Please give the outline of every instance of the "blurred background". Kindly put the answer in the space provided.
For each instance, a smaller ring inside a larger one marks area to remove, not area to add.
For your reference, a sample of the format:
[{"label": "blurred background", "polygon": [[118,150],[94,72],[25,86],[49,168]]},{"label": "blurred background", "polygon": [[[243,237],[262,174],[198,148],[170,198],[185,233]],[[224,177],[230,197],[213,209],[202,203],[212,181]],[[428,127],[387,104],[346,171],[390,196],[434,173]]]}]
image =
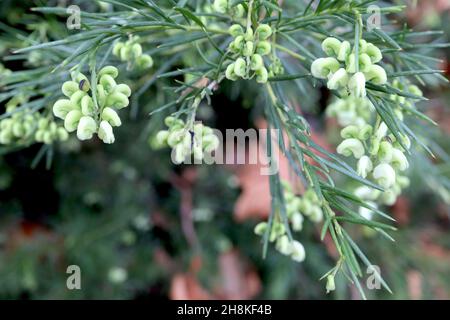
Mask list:
[{"label": "blurred background", "polygon": [[[325,282],[318,279],[335,264],[335,250],[330,239],[320,242],[320,230],[309,224],[299,237],[307,252],[307,260],[300,265],[270,248],[268,257],[263,261],[260,239],[252,233],[256,223],[266,218],[270,209],[268,178],[260,175],[258,166],[175,166],[171,163],[169,150],[153,151],[147,142],[150,132],[158,130],[163,116],[148,117],[147,104],[159,104],[156,85],[147,95],[153,97],[143,108],[142,116],[126,120],[117,132],[117,142],[109,147],[97,141],[81,143],[74,138],[42,156],[42,145],[34,145],[22,150],[1,149],[0,166],[0,299],[208,299],[212,298],[227,299],[359,299],[359,294],[342,278],[337,279],[337,290],[329,295],[325,294]],[[394,206],[386,209],[395,217],[399,230],[394,235],[396,242],[392,243],[359,227],[351,231],[353,237],[379,267],[394,294],[381,290],[366,290],[369,299],[450,299],[450,195],[438,187],[427,171],[427,159],[418,159],[410,171],[412,184]],[[203,107],[201,116],[218,129],[259,127],[261,123],[252,88],[240,90],[224,85],[213,99],[211,107]],[[40,39],[57,36],[58,28],[53,28],[53,18],[39,19],[28,8],[48,1],[4,1],[0,2],[0,56],[8,56],[13,49],[24,45],[7,31],[10,27]],[[450,0],[445,0],[418,1],[407,10],[403,21],[419,30],[444,29],[445,43],[450,41]],[[450,90],[448,86],[431,85],[423,90],[430,99],[426,106],[427,114],[440,123],[441,129],[436,130],[435,140],[442,148],[442,158],[450,151]],[[316,130],[316,140],[333,150],[338,127],[324,118],[323,110],[329,101],[326,92],[317,98],[319,109],[307,115]],[[43,57],[32,53],[25,62],[7,58],[3,62],[5,67],[12,70],[35,67]],[[81,270],[81,290],[68,290],[66,285],[68,265],[78,265]],[[441,51],[442,69],[446,69],[449,78],[449,51]],[[450,173],[448,166],[440,172],[444,175]]]}]

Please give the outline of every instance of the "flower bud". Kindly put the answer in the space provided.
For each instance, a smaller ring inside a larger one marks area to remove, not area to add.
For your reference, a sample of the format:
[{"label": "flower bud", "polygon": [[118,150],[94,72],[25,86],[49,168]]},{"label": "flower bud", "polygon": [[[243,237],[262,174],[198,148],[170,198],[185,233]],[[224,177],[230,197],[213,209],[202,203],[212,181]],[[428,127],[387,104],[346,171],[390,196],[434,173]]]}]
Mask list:
[{"label": "flower bud", "polygon": [[391,144],[387,141],[383,141],[380,143],[380,147],[377,155],[380,162],[384,162],[388,163],[391,161],[393,154],[393,148]]},{"label": "flower bud", "polygon": [[127,61],[131,59],[132,58],[132,54],[131,47],[129,45],[125,45],[122,49],[121,47],[119,58],[120,56],[120,60],[125,61]]},{"label": "flower bud", "polygon": [[303,246],[301,243],[295,240],[291,243],[292,249],[291,257],[294,261],[301,262],[303,262],[304,261],[306,256],[304,247]]},{"label": "flower bud", "polygon": [[368,124],[365,125],[359,129],[358,139],[359,137],[359,139],[364,141],[370,138],[372,134],[373,130],[372,126]]},{"label": "flower bud", "polygon": [[177,144],[173,150],[174,154],[173,155],[173,159],[174,163],[179,164],[183,162],[185,160],[186,156],[186,152],[184,147],[183,144]]},{"label": "flower bud", "polygon": [[121,124],[121,120],[119,116],[116,111],[111,108],[107,107],[102,111],[102,112],[101,116],[102,120],[106,121],[112,126],[120,126]]},{"label": "flower bud", "polygon": [[335,290],[336,289],[335,284],[335,279],[334,275],[331,274],[327,276],[326,290],[327,294],[330,292]]},{"label": "flower bud", "polygon": [[117,77],[119,73],[117,68],[113,66],[105,66],[100,70],[98,74],[98,78],[100,78],[104,75],[108,75],[112,77],[113,79],[117,78]]},{"label": "flower bud", "polygon": [[360,54],[359,59],[359,66],[361,71],[364,72],[368,72],[373,64],[370,58],[367,54],[363,53],[364,54]]},{"label": "flower bud", "polygon": [[365,53],[370,57],[371,61],[373,64],[377,63],[383,59],[382,54],[380,50],[380,49],[373,44],[368,42]]},{"label": "flower bud", "polygon": [[216,12],[221,13],[223,14],[227,12],[228,8],[228,0],[215,0],[213,4],[213,8]]},{"label": "flower bud", "polygon": [[278,239],[276,243],[276,249],[281,253],[284,255],[288,255],[292,254],[292,246],[290,241],[287,235],[284,235],[279,238]]},{"label": "flower bud", "polygon": [[385,205],[390,206],[394,205],[397,200],[398,194],[393,190],[391,189],[384,192],[380,195],[379,202],[380,202]]},{"label": "flower bud", "polygon": [[316,205],[314,206],[313,206],[310,212],[309,219],[310,217],[310,220],[316,223],[318,223],[322,221],[323,219],[323,213],[322,209],[318,206]]},{"label": "flower bud", "polygon": [[69,112],[65,118],[64,122],[64,126],[65,128],[68,132],[72,132],[76,130],[79,122],[81,118],[84,115],[78,110],[73,110]]},{"label": "flower bud", "polygon": [[115,87],[114,91],[117,92],[121,93],[128,97],[130,97],[131,94],[131,90],[129,86],[125,84],[119,84]]},{"label": "flower bud", "polygon": [[373,165],[371,160],[368,156],[364,155],[359,160],[357,164],[357,171],[358,175],[362,177],[362,178],[366,178],[368,174],[369,173],[370,173],[373,168]]},{"label": "flower bud", "polygon": [[123,48],[125,44],[122,42],[117,42],[114,46],[112,51],[113,55],[118,56],[120,55],[120,52],[122,48]]},{"label": "flower bud", "polygon": [[387,81],[387,75],[385,69],[378,65],[371,65],[365,73],[367,80],[373,82],[374,84],[381,85],[385,84]]},{"label": "flower bud", "polygon": [[322,43],[322,47],[323,51],[327,54],[327,56],[333,57],[337,57],[339,55],[339,51],[341,46],[341,41],[337,39],[332,37],[327,37]]},{"label": "flower bud", "polygon": [[293,214],[291,220],[292,225],[292,229],[295,231],[301,231],[303,227],[303,223],[304,219],[302,214],[298,212],[297,212]]},{"label": "flower bud", "polygon": [[59,141],[67,141],[69,137],[69,134],[68,133],[64,128],[60,127],[59,129],[58,127],[57,134]]},{"label": "flower bud", "polygon": [[314,61],[311,66],[311,72],[314,77],[321,79],[327,79],[330,73],[333,73],[337,71],[340,67],[340,65],[338,61],[334,58],[319,58]]},{"label": "flower bud", "polygon": [[271,46],[270,42],[266,41],[262,41],[258,43],[256,49],[256,53],[257,53],[263,56],[268,55],[271,51]]},{"label": "flower bud", "polygon": [[408,177],[404,176],[399,176],[397,177],[397,181],[398,185],[402,188],[406,188],[409,187],[410,183],[410,179]]},{"label": "flower bud", "polygon": [[64,95],[70,98],[75,92],[79,90],[79,85],[77,82],[71,81],[67,81],[63,84],[62,89],[62,91]]},{"label": "flower bud", "polygon": [[107,98],[107,96],[104,88],[103,85],[97,85],[96,90],[98,106],[99,104],[100,108],[103,108],[105,106]]},{"label": "flower bud", "polygon": [[343,41],[340,46],[337,58],[340,61],[346,61],[347,58],[351,51],[351,46],[349,42],[347,41]]},{"label": "flower bud", "polygon": [[365,200],[371,200],[373,201],[377,199],[380,194],[380,191],[376,189],[366,186],[360,186],[362,187],[358,187],[354,192],[355,195],[359,198]]},{"label": "flower bud", "polygon": [[353,156],[357,159],[361,158],[364,154],[365,152],[364,147],[360,140],[352,138],[343,141],[337,148],[337,152],[345,156],[351,156],[353,153]]},{"label": "flower bud", "polygon": [[423,92],[420,90],[418,86],[414,85],[410,85],[408,88],[408,90],[411,94],[422,97],[423,96]]},{"label": "flower bud", "polygon": [[81,101],[84,96],[86,96],[86,93],[83,91],[79,90],[72,94],[72,96],[70,98],[71,103],[75,106],[80,107]]},{"label": "flower bud", "polygon": [[101,84],[106,91],[107,93],[112,92],[116,85],[116,83],[114,79],[109,75],[105,74],[106,75],[101,76],[99,83]]},{"label": "flower bud", "polygon": [[138,43],[136,43],[131,46],[131,51],[134,57],[137,58],[141,56],[142,54],[142,46]]},{"label": "flower bud", "polygon": [[61,100],[56,101],[53,107],[53,112],[55,116],[59,118],[64,120],[66,116],[68,113],[76,108],[74,104],[72,104],[70,100],[64,99],[59,99]]},{"label": "flower bud", "polygon": [[235,63],[231,63],[227,68],[225,74],[226,78],[232,81],[234,81],[238,80],[238,76],[236,74],[234,70],[235,66]]},{"label": "flower bud", "polygon": [[260,222],[255,226],[254,231],[255,234],[261,236],[265,233],[268,227],[268,224],[265,222]]},{"label": "flower bud", "polygon": [[245,33],[244,38],[245,41],[252,41],[256,40],[254,38],[254,33],[252,28],[248,28]]},{"label": "flower bud", "polygon": [[407,168],[408,170],[409,165],[408,161],[404,153],[398,149],[394,148],[392,151],[392,155],[391,164],[394,168],[399,170],[401,171],[405,171]]},{"label": "flower bud", "polygon": [[253,54],[251,58],[250,69],[256,71],[254,70],[258,70],[264,67],[264,62],[262,56],[258,54]]},{"label": "flower bud", "polygon": [[253,55],[254,51],[254,43],[251,41],[247,41],[244,46],[244,48],[242,54],[247,57],[249,57]]},{"label": "flower bud", "polygon": [[394,185],[396,179],[396,175],[394,170],[390,165],[386,163],[382,163],[375,167],[374,171],[373,172],[373,176],[377,183],[382,187],[386,189],[387,189]]},{"label": "flower bud", "polygon": [[119,92],[114,92],[108,96],[106,100],[106,105],[113,108],[120,109],[127,107],[129,104],[129,100],[127,96]]},{"label": "flower bud", "polygon": [[238,58],[235,63],[234,68],[234,73],[239,77],[244,78],[246,75],[246,61],[242,58]]},{"label": "flower bud", "polygon": [[272,29],[269,25],[265,24],[262,24],[257,27],[256,32],[255,32],[259,40],[265,40],[269,38],[272,34]]},{"label": "flower bud", "polygon": [[361,98],[366,97],[366,91],[365,84],[366,80],[364,75],[362,72],[358,72],[353,75],[350,79],[348,84],[349,90],[354,97]]},{"label": "flower bud", "polygon": [[360,130],[357,126],[351,125],[349,125],[341,130],[341,137],[344,139],[355,138],[357,139],[359,135]]},{"label": "flower bud", "polygon": [[91,139],[93,135],[97,130],[97,125],[95,121],[92,117],[88,116],[82,116],[80,120],[77,127],[77,136],[79,140],[86,140]]},{"label": "flower bud", "polygon": [[98,133],[99,138],[105,143],[110,144],[114,143],[115,139],[115,135],[114,137],[112,126],[106,121],[101,121],[99,128]]},{"label": "flower bud", "polygon": [[155,138],[155,146],[156,148],[160,148],[166,145],[167,144],[167,140],[169,136],[170,132],[166,130],[162,130],[158,132]]},{"label": "flower bud", "polygon": [[139,68],[142,69],[150,69],[154,64],[153,58],[149,55],[147,54],[146,54],[139,56],[136,60],[136,62]]},{"label": "flower bud", "polygon": [[349,77],[345,69],[341,68],[332,74],[327,83],[327,85],[328,89],[332,90],[336,90],[347,85]]},{"label": "flower bud", "polygon": [[167,139],[167,142],[169,146],[173,148],[174,147],[180,143],[183,139],[185,135],[185,130],[183,129],[179,129],[170,133]]},{"label": "flower bud", "polygon": [[256,76],[256,81],[259,83],[263,83],[261,84],[267,83],[268,79],[268,73],[266,68],[264,67],[261,68],[255,72]]},{"label": "flower bud", "polygon": [[81,110],[83,114],[84,115],[88,116],[92,116],[94,113],[95,108],[94,103],[92,99],[89,95],[87,95],[83,97],[81,101]]},{"label": "flower bud", "polygon": [[244,31],[241,25],[237,24],[235,24],[231,26],[228,31],[229,31],[230,35],[231,35],[235,38],[244,34]]}]

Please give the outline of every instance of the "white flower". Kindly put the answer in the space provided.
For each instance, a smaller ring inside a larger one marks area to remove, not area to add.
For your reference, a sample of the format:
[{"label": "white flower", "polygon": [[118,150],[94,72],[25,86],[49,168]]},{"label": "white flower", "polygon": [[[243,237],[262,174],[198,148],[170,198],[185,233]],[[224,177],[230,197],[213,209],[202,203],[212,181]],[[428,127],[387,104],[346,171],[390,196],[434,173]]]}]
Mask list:
[{"label": "white flower", "polygon": [[339,61],[346,61],[347,58],[350,53],[351,49],[351,46],[349,42],[347,41],[343,41],[339,49],[338,57],[337,57]]},{"label": "white flower", "polygon": [[86,140],[91,139],[93,135],[97,130],[97,125],[95,121],[92,117],[88,116],[82,116],[78,124],[77,131],[77,136],[79,140]]},{"label": "white flower", "polygon": [[101,120],[100,126],[98,131],[98,135],[101,140],[105,143],[110,144],[114,143],[115,139],[112,127],[109,122],[108,122],[104,120],[102,122]]},{"label": "white flower", "polygon": [[405,155],[401,150],[394,148],[392,151],[392,156],[391,165],[395,168],[401,171],[406,171],[404,170],[408,169],[409,165],[408,161]]},{"label": "white flower", "polygon": [[322,209],[318,206],[313,206],[310,212],[309,219],[310,217],[310,220],[316,223],[318,223],[322,221],[323,219],[323,213]]},{"label": "white flower", "polygon": [[356,196],[361,199],[366,200],[376,200],[380,194],[381,193],[379,190],[366,186],[359,186],[354,192],[355,196]]},{"label": "white flower", "polygon": [[327,292],[328,293],[335,290],[336,289],[335,284],[335,279],[333,274],[331,274],[327,276],[326,290]]},{"label": "white flower", "polygon": [[301,243],[295,240],[291,243],[292,249],[291,257],[294,261],[301,262],[303,262],[304,261],[306,256],[304,247],[303,246]]},{"label": "white flower", "polygon": [[103,111],[101,115],[102,120],[106,121],[112,126],[120,126],[121,124],[121,120],[119,116],[116,111],[111,108],[107,107],[103,110]]},{"label": "white flower", "polygon": [[382,85],[386,83],[387,81],[387,75],[385,69],[378,65],[371,65],[367,70],[365,73],[367,80],[372,82],[378,85]]},{"label": "white flower", "polygon": [[325,53],[329,56],[333,56],[336,57],[338,56],[341,45],[341,41],[335,38],[331,37],[327,38],[322,42],[322,48]]},{"label": "white flower", "polygon": [[365,87],[366,79],[363,73],[361,72],[356,72],[350,79],[348,84],[349,90],[353,96],[361,98],[366,97],[366,89]]},{"label": "white flower", "polygon": [[293,247],[287,235],[284,235],[279,238],[278,239],[276,243],[276,249],[281,253],[285,255],[291,255]]},{"label": "white flower", "polygon": [[76,107],[70,100],[66,99],[61,99],[57,101],[56,101],[53,107],[53,112],[55,116],[59,118],[64,120],[68,113],[76,108]]},{"label": "white flower", "polygon": [[374,179],[375,179],[380,186],[386,189],[387,189],[394,185],[394,184],[396,180],[396,175],[394,170],[390,165],[386,163],[382,163],[375,167],[373,174]]},{"label": "white flower", "polygon": [[303,227],[303,223],[304,219],[302,214],[298,212],[294,213],[291,219],[292,227],[293,230],[296,231],[301,231]]},{"label": "white flower", "polygon": [[364,155],[359,160],[357,164],[357,172],[362,178],[366,178],[369,172],[373,169],[373,165],[371,160],[368,156]]},{"label": "white flower", "polygon": [[72,132],[76,130],[79,122],[82,116],[83,116],[81,112],[78,110],[72,110],[67,114],[65,118],[64,125],[65,129],[69,132]]},{"label": "white flower", "polygon": [[369,56],[373,64],[377,63],[383,59],[382,54],[379,48],[372,44],[373,43],[368,43],[366,49],[365,53]]},{"label": "white flower", "polygon": [[327,83],[327,87],[331,90],[336,90],[347,85],[349,76],[344,68],[340,68],[340,69],[331,75]]},{"label": "white flower", "polygon": [[386,141],[382,141],[380,144],[378,152],[378,159],[380,162],[384,162],[388,163],[392,160],[393,154],[393,148],[390,142]]},{"label": "white flower", "polygon": [[333,73],[337,71],[340,67],[340,63],[334,58],[329,57],[327,58],[321,58],[317,59],[312,63],[311,68],[311,72],[314,77],[321,79],[327,79],[330,73]]},{"label": "white flower", "polygon": [[357,159],[361,158],[364,154],[365,152],[364,147],[361,141],[357,139],[351,138],[349,139],[345,139],[337,148],[337,152],[345,156],[351,156],[353,153],[353,156]]},{"label": "white flower", "polygon": [[386,126],[385,122],[382,122],[376,132],[375,135],[378,140],[380,140],[387,135],[388,129],[387,124]]}]

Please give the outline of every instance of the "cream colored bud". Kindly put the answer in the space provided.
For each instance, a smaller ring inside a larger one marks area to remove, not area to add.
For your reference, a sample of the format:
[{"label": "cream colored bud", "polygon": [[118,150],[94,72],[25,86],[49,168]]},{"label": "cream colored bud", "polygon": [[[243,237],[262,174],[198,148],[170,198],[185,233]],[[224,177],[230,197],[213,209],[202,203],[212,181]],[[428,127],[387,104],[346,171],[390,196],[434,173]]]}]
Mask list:
[{"label": "cream colored bud", "polygon": [[365,152],[364,147],[360,140],[352,138],[343,141],[337,148],[337,152],[345,156],[351,156],[353,153],[353,156],[357,159],[361,158],[364,154]]}]

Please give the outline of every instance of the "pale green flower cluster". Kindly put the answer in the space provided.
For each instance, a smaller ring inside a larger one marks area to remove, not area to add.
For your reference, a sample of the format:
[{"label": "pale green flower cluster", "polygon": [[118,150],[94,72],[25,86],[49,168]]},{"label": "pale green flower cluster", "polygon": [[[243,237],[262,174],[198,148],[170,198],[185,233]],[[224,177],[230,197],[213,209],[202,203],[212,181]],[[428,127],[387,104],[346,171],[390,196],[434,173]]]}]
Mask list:
[{"label": "pale green flower cluster", "polygon": [[125,84],[117,84],[115,80],[118,75],[118,69],[112,66],[106,66],[99,71],[97,76],[98,82],[93,88],[86,76],[78,72],[72,72],[72,81],[65,82],[62,87],[62,92],[69,99],[61,99],[55,102],[53,108],[53,112],[55,116],[63,120],[65,129],[69,132],[77,132],[78,139],[83,140],[89,140],[97,133],[98,137],[105,143],[112,144],[115,140],[113,128],[121,125],[121,120],[117,111],[128,106],[131,93],[130,87]]},{"label": "pale green flower cluster", "polygon": [[[296,195],[293,191],[291,186],[287,182],[283,182],[284,197],[286,205],[286,212],[289,223],[293,231],[300,232],[303,228],[304,216],[305,216],[315,223],[320,223],[323,219],[322,205],[318,197],[312,189],[307,190],[301,197]],[[303,245],[297,240],[290,241],[285,225],[278,216],[277,216],[273,223],[272,227],[269,234],[269,242],[275,242],[275,246],[278,251],[283,254],[289,256],[295,261],[302,262],[306,257]],[[256,235],[263,236],[269,226],[267,222],[261,222],[254,229]]]},{"label": "pale green flower cluster", "polygon": [[384,85],[387,81],[387,76],[383,67],[376,64],[382,60],[382,54],[379,48],[372,44],[362,39],[359,41],[358,54],[358,59],[356,59],[356,54],[355,45],[352,49],[350,42],[346,41],[342,42],[335,38],[329,37],[323,41],[322,46],[323,50],[329,57],[316,59],[311,66],[311,72],[314,77],[321,79],[327,79],[327,87],[331,90],[337,90],[343,96],[351,95],[355,97],[362,98],[366,97],[366,82],[371,82],[378,85]]},{"label": "pale green flower cluster", "polygon": [[174,161],[177,163],[181,163],[189,156],[193,155],[194,159],[200,160],[204,159],[205,153],[211,154],[215,150],[217,149],[220,143],[218,137],[214,134],[213,129],[200,123],[195,123],[191,128],[187,127],[184,121],[171,116],[169,116],[164,120],[169,130],[163,130],[158,133],[152,142],[152,146],[155,148],[160,148],[166,146],[168,146],[172,148],[174,152]]},{"label": "pale green flower cluster", "polygon": [[118,57],[121,61],[133,63],[141,70],[148,69],[152,67],[154,63],[153,58],[147,54],[143,54],[143,50],[141,45],[139,42],[140,36],[132,36],[128,41],[124,42],[117,42],[113,48],[113,54]]},{"label": "pale green flower cluster", "polygon": [[234,39],[229,46],[229,50],[234,56],[235,61],[229,65],[226,70],[226,78],[230,80],[235,81],[240,78],[245,79],[250,79],[255,78],[258,83],[266,83],[269,77],[269,73],[265,66],[263,57],[270,54],[272,49],[271,44],[267,39],[272,35],[272,28],[266,24],[261,24],[254,31],[250,26],[245,32],[242,26],[238,24],[234,24],[229,30]]},{"label": "pale green flower cluster", "polygon": [[0,143],[5,145],[12,144],[22,144],[36,142],[48,144],[58,141],[66,141],[68,138],[68,134],[66,130],[50,119],[37,112],[33,112],[28,109],[26,109],[14,112],[17,108],[18,104],[17,105],[18,100],[13,98],[7,105],[6,112],[11,113],[11,116],[0,121]]},{"label": "pale green flower cluster", "polygon": [[240,19],[244,17],[245,15],[245,9],[243,5],[242,4],[232,5],[229,0],[214,0],[213,7],[214,10],[219,13],[224,14],[228,14],[232,16],[232,17],[236,19]]}]

